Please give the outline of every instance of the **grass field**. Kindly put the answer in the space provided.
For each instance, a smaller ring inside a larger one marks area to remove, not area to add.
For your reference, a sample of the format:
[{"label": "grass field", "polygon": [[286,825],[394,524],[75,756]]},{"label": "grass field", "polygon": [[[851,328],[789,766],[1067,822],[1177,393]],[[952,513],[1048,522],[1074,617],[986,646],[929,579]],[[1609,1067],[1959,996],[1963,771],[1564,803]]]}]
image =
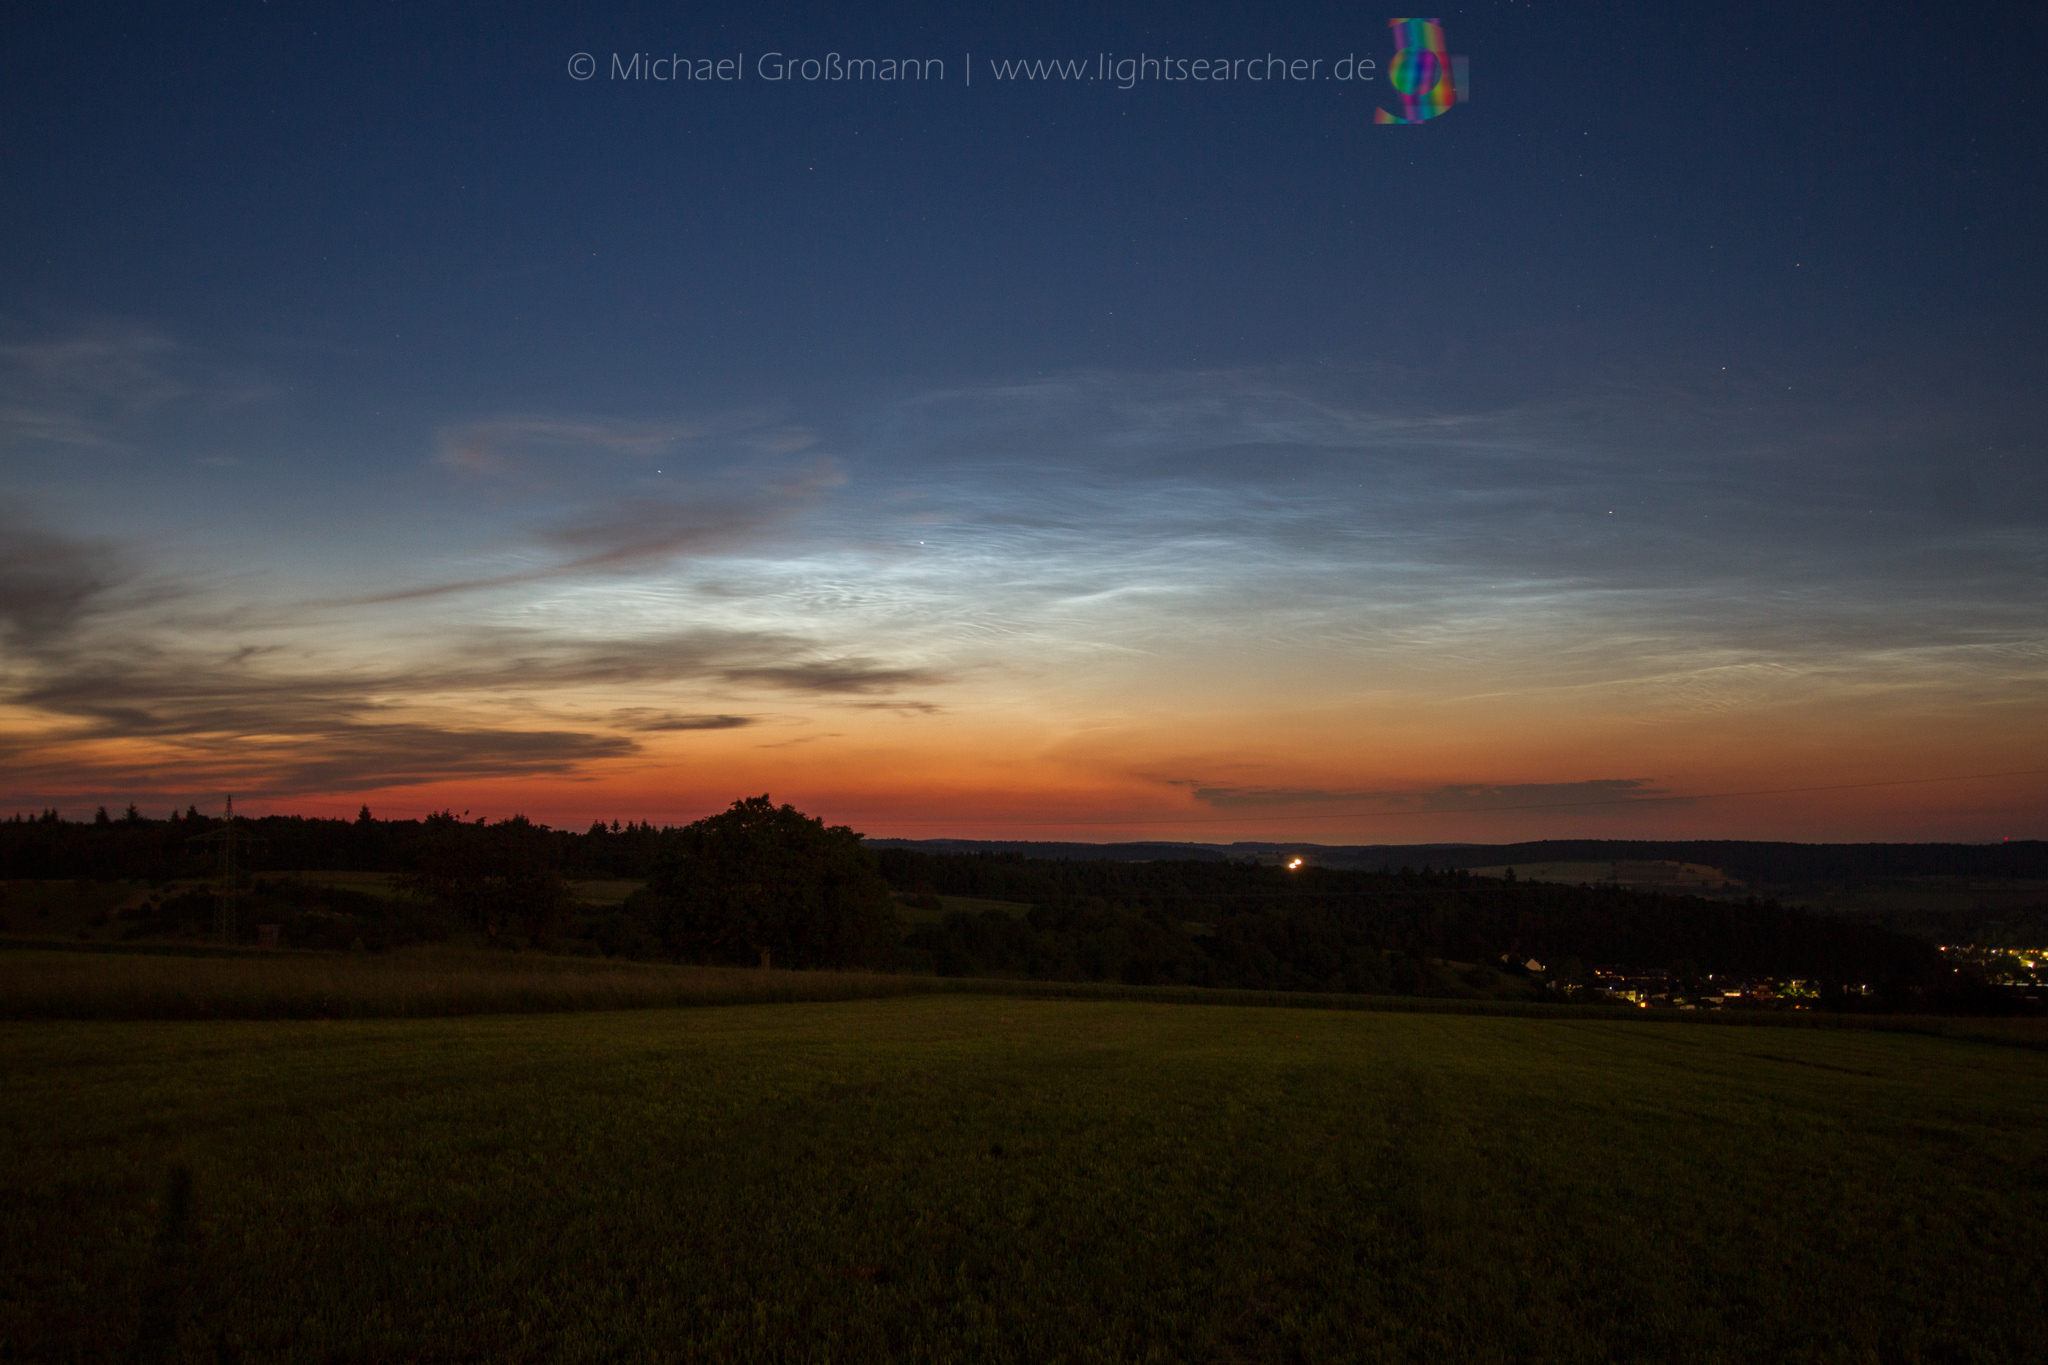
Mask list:
[{"label": "grass field", "polygon": [[2042,1356],[2048,1166],[2048,1053],[1895,1034],[932,995],[888,1000],[450,1019],[307,1022],[18,1022],[0,1025],[6,1236],[0,1239],[0,1359],[67,1360],[2008,1360]]},{"label": "grass field", "polygon": [[1082,982],[693,966],[435,943],[376,953],[273,950],[189,942],[43,943],[0,939],[0,1020],[239,1020],[408,1018],[859,999],[925,994],[988,994],[1015,997],[1426,1013],[1460,1013],[1544,1019],[1624,1020],[1643,1025],[1875,1030],[1984,1041],[2048,1050],[2048,1019],[1728,1011],[1684,1012],[1485,998],[1474,995],[1380,996]]},{"label": "grass field", "polygon": [[762,972],[747,968],[685,966],[432,945],[381,953],[290,952],[140,944],[131,951],[95,952],[14,948],[0,953],[0,1019],[244,1019],[405,1017],[545,1012],[845,998],[902,993],[919,987],[910,979],[857,972]]}]

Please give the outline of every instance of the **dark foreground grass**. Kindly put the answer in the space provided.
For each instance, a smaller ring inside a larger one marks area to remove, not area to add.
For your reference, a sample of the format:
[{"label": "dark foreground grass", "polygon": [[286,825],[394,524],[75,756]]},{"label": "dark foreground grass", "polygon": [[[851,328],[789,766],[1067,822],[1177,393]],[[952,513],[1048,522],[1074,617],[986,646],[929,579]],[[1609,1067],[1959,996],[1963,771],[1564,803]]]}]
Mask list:
[{"label": "dark foreground grass", "polygon": [[0,1253],[0,1359],[71,1360],[2009,1360],[2041,1355],[2048,1181],[2048,1055],[2028,1049],[1892,1034],[946,996],[836,1003],[420,1020],[244,1023],[12,1023],[0,1026],[5,1224]]},{"label": "dark foreground grass", "polygon": [[376,954],[216,949],[201,957],[178,945],[137,945],[94,952],[16,947],[0,952],[0,1019],[288,1019],[395,1018],[846,999],[899,994],[917,988],[918,979],[859,972],[775,972],[433,946]]},{"label": "dark foreground grass", "polygon": [[1663,1024],[1872,1029],[1987,1040],[2048,1050],[2048,1020],[1841,1014],[1812,1011],[1641,1011],[1616,1007],[1468,998],[1357,995],[1111,983],[928,977],[855,971],[764,971],[430,945],[377,954],[298,952],[146,942],[91,947],[0,939],[0,1020],[168,1020],[408,1018],[861,999],[953,993],[1111,1001],[1492,1015],[1552,1019],[1578,1018]]}]

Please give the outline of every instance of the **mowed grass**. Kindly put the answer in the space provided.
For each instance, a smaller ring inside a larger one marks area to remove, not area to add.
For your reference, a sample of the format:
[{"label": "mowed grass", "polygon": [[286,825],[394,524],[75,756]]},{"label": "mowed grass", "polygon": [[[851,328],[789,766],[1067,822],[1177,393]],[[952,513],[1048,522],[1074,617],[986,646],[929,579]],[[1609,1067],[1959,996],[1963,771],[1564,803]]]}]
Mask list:
[{"label": "mowed grass", "polygon": [[403,1017],[831,999],[902,993],[921,984],[911,979],[858,972],[765,972],[745,968],[689,966],[428,945],[378,954],[217,950],[205,957],[172,950],[113,952],[13,949],[0,953],[0,1018],[167,1019]]},{"label": "mowed grass", "polygon": [[2009,1360],[2041,1356],[2048,1175],[2048,1056],[2035,1050],[1911,1035],[958,996],[727,1008],[337,1022],[19,1022],[3,1025],[6,1237],[0,1239],[0,1359],[319,1360]]}]

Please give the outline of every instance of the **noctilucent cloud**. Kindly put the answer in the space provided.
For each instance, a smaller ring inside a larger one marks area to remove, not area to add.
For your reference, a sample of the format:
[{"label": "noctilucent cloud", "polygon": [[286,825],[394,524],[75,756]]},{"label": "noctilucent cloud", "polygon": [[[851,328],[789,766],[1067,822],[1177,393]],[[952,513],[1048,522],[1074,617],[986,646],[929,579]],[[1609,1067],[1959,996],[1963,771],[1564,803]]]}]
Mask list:
[{"label": "noctilucent cloud", "polygon": [[291,811],[686,820],[758,791],[877,835],[1371,842],[1589,836],[1972,840],[2040,836],[2048,788],[2048,510],[2039,13],[1875,9],[1484,4],[1436,13],[1449,61],[1416,99],[1393,84],[1397,14],[1330,5],[982,6],[348,6],[13,7],[0,39],[0,807],[82,815],[98,804]]}]

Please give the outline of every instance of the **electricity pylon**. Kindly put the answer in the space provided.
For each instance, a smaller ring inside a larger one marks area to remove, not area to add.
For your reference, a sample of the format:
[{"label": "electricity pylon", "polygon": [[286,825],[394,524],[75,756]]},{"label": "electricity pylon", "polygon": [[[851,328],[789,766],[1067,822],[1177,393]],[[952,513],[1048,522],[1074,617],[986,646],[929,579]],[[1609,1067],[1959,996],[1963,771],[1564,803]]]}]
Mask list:
[{"label": "electricity pylon", "polygon": [[[214,935],[223,943],[232,944],[237,941],[236,902],[238,887],[238,871],[236,857],[238,834],[231,794],[226,799],[222,829],[193,837],[195,842],[221,842],[221,860],[214,921]],[[259,838],[250,842],[262,842]]]},{"label": "electricity pylon", "polygon": [[222,854],[219,891],[216,898],[215,935],[221,942],[231,945],[236,942],[235,898],[237,887],[235,856],[235,820],[231,794],[226,797],[222,841]]}]

